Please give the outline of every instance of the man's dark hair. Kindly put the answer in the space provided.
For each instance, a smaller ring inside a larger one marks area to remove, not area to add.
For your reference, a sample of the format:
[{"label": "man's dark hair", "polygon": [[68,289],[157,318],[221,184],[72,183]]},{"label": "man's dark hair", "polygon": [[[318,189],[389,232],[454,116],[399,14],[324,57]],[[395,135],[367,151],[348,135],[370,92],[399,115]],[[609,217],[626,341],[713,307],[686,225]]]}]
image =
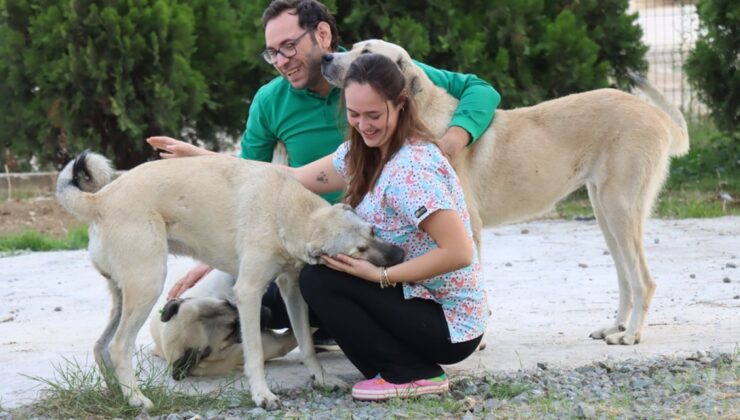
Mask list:
[{"label": "man's dark hair", "polygon": [[333,52],[337,49],[338,41],[338,34],[335,19],[324,4],[314,0],[273,0],[263,13],[262,17],[263,27],[265,27],[269,21],[287,11],[298,16],[300,27],[306,30],[314,30],[321,21],[325,22],[330,26],[332,38],[330,47]]}]

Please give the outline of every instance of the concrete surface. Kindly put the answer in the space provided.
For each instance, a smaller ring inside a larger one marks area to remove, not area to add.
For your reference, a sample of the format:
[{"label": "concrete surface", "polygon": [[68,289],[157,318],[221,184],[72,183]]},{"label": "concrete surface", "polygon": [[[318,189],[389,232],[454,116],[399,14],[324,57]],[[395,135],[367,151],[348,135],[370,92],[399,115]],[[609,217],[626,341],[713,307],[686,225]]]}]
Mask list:
[{"label": "concrete surface", "polygon": [[[484,279],[493,313],[487,331],[488,349],[447,370],[453,375],[460,372],[505,371],[534,368],[539,361],[560,366],[575,366],[606,358],[621,359],[681,354],[701,350],[737,351],[740,338],[740,262],[740,216],[714,219],[650,220],[646,228],[645,245],[649,265],[658,285],[642,343],[636,346],[607,346],[604,342],[589,339],[588,334],[597,327],[611,323],[617,307],[618,295],[616,277],[611,258],[595,222],[561,221],[538,221],[485,230],[483,236]],[[92,349],[107,320],[110,300],[104,280],[91,266],[85,251],[30,253],[0,259],[0,389],[0,406],[17,406],[36,399],[40,386],[32,377],[55,379],[55,366],[67,366],[71,360],[84,366],[93,363]],[[295,350],[285,358],[267,363],[268,382],[276,389],[304,386],[308,379],[307,371],[299,364]],[[341,353],[319,354],[327,370],[351,382],[361,377]],[[235,379],[233,386],[245,386],[243,376],[236,374],[224,379],[187,379],[178,385],[208,390]],[[171,273],[181,272],[190,266],[192,260],[172,257],[169,262]],[[146,325],[137,339],[143,355],[148,355],[151,339]]]}]

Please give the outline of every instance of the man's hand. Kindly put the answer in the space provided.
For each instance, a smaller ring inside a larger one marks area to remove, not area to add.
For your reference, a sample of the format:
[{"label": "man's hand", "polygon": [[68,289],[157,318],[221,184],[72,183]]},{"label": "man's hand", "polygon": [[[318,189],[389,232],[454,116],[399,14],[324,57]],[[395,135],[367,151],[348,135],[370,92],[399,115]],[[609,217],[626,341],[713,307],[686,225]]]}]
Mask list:
[{"label": "man's hand", "polygon": [[457,126],[451,126],[441,138],[437,140],[437,144],[444,155],[451,163],[458,153],[468,145],[471,139],[470,135],[464,128]]},{"label": "man's hand", "polygon": [[154,136],[147,138],[146,141],[155,148],[161,150],[160,157],[165,159],[170,158],[194,156],[210,154],[214,154],[215,153],[180,140],[164,136]]},{"label": "man's hand", "polygon": [[379,283],[380,281],[380,268],[365,260],[353,258],[343,254],[339,254],[334,257],[323,255],[321,257],[324,263],[329,267],[335,270],[345,272],[352,275],[372,282]]},{"label": "man's hand", "polygon": [[210,272],[213,268],[203,263],[199,263],[184,276],[175,283],[168,293],[167,298],[169,300],[177,298],[194,285]]}]

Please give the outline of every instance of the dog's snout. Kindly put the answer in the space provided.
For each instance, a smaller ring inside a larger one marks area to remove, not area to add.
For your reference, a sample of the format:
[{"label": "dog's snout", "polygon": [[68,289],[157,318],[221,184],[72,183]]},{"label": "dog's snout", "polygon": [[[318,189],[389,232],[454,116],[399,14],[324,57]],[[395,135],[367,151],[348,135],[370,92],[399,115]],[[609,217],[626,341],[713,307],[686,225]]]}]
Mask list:
[{"label": "dog's snout", "polygon": [[332,62],[334,58],[333,54],[329,53],[327,53],[322,56],[322,63],[328,63]]},{"label": "dog's snout", "polygon": [[392,246],[388,256],[389,262],[389,266],[400,264],[404,260],[405,252],[403,248],[396,246]]}]

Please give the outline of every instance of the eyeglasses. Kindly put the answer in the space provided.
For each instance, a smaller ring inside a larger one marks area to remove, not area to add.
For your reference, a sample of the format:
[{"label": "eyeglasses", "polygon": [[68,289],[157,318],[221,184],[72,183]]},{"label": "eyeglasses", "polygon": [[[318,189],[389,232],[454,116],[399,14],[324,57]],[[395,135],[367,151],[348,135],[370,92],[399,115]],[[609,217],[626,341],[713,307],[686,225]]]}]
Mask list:
[{"label": "eyeglasses", "polygon": [[277,49],[267,48],[262,52],[262,56],[268,64],[274,64],[277,60],[278,53],[279,54],[286,58],[290,58],[296,55],[296,46],[300,40],[302,38],[313,30],[307,30],[299,36],[291,40],[289,40],[283,43],[282,46]]}]

